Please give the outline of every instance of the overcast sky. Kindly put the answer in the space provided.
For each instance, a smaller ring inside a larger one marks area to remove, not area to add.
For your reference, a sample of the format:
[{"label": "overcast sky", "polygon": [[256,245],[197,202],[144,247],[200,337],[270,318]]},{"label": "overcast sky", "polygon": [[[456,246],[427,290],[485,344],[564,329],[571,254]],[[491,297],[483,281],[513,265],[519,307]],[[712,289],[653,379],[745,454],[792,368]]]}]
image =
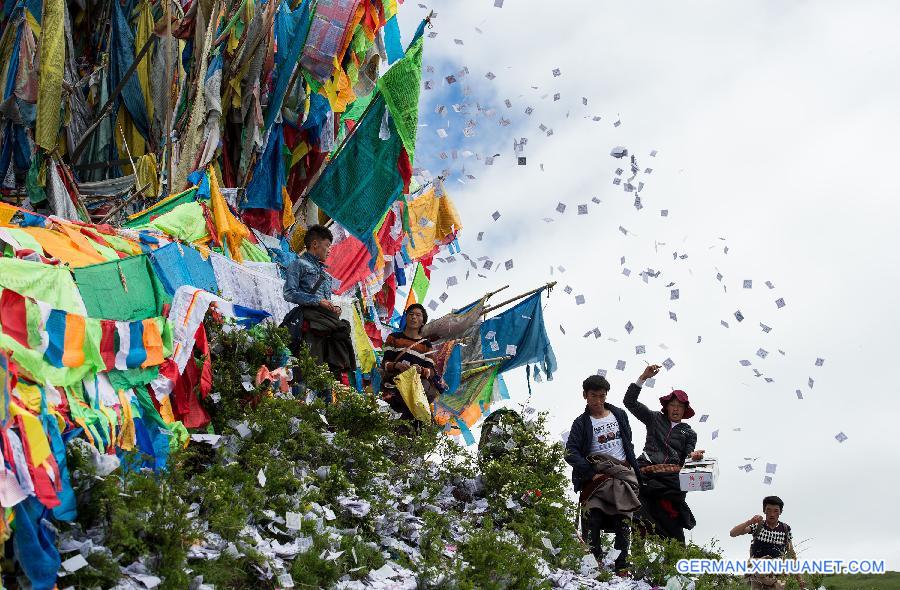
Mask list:
[{"label": "overcast sky", "polygon": [[[897,244],[900,77],[899,4],[892,2],[726,2],[662,1],[630,2],[505,0],[501,9],[491,0],[428,1],[438,14],[424,53],[434,88],[423,92],[416,165],[437,174],[446,166],[456,171],[447,185],[465,224],[459,240],[468,256],[515,264],[511,271],[473,271],[466,261],[437,265],[428,299],[449,293],[438,314],[508,283],[510,295],[555,279],[560,282],[546,301],[545,318],[560,367],[553,381],[534,385],[533,407],[550,412],[553,435],[566,431],[583,408],[580,381],[602,368],[608,371],[614,405],[648,362],[675,361],[640,398],[651,407],[673,387],[687,390],[698,415],[689,422],[699,434],[698,446],[721,461],[717,490],[687,495],[698,523],[690,535],[700,545],[716,537],[730,558],[746,557],[749,538],[729,539],[729,528],[761,511],[762,496],[779,494],[803,558],[885,558],[889,569],[900,569],[898,404],[897,385],[900,268]],[[630,162],[609,156],[614,146],[625,146],[638,160],[642,210],[614,179],[618,166],[630,177]],[[405,41],[426,11],[409,0],[399,9]],[[505,375],[515,404],[528,396],[523,369]],[[526,166],[516,165],[512,139],[527,137]],[[767,462],[778,464],[771,486],[763,483]],[[644,443],[644,428],[633,419],[638,450]],[[462,135],[468,119],[477,122],[472,138]],[[650,268],[661,273],[645,283],[639,273]],[[447,278],[456,275],[461,284],[447,289]],[[603,336],[582,336],[596,326]],[[482,158],[499,152],[491,167]],[[476,115],[476,105],[496,112]]]}]

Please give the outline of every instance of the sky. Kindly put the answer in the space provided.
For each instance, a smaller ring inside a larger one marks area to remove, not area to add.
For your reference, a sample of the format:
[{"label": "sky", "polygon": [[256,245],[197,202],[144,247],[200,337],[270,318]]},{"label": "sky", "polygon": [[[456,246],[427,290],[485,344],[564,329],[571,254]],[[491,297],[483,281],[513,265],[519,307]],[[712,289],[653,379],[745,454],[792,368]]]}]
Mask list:
[{"label": "sky", "polygon": [[[530,400],[523,368],[506,373],[513,408],[526,404],[549,413],[551,433],[557,438],[583,410],[582,379],[604,369],[612,386],[609,402],[620,406],[626,388],[649,363],[675,362],[640,397],[649,406],[674,387],[687,391],[698,416],[688,421],[698,433],[698,446],[720,461],[716,490],[687,494],[698,523],[688,536],[701,546],[715,539],[728,558],[745,558],[750,538],[728,538],[730,528],[760,512],[764,495],[780,495],[802,558],[885,559],[888,569],[900,570],[900,505],[894,500],[900,483],[896,378],[900,257],[893,231],[900,219],[900,177],[892,172],[900,154],[900,79],[895,75],[900,53],[895,30],[900,4],[889,2],[536,1],[436,0],[424,8],[409,0],[400,7],[400,28],[406,41],[429,9],[437,13],[425,44],[425,74],[431,88],[422,92],[415,166],[423,177],[449,171],[446,187],[464,221],[459,244],[480,269],[460,257],[435,267],[428,299],[439,303],[434,317],[508,284],[495,300],[557,280],[545,304],[545,323],[560,366],[552,381],[533,382]],[[632,162],[609,156],[618,145],[635,156],[641,209],[625,186]],[[525,166],[518,165],[513,141],[525,137]],[[636,448],[643,447],[645,429],[632,418]],[[778,466],[765,485],[767,463]]]}]

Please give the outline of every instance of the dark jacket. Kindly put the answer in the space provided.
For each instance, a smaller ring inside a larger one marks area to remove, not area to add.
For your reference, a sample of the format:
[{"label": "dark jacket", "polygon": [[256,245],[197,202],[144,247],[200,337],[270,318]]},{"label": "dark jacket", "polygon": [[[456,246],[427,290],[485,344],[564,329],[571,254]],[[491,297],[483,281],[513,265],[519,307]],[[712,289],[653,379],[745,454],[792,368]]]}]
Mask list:
[{"label": "dark jacket", "polygon": [[[593,467],[587,460],[593,443],[593,428],[587,406],[584,413],[575,419],[572,425],[566,447],[566,460],[573,468],[572,479],[575,491],[579,491],[586,482],[592,478],[595,472]],[[632,439],[632,433],[627,415],[623,409],[607,403],[604,407],[613,414],[617,420],[627,462],[635,471],[640,483],[641,476],[636,459]]]},{"label": "dark jacket", "polygon": [[641,465],[654,464],[684,464],[687,457],[695,448],[697,440],[697,434],[688,424],[681,422],[672,427],[668,417],[660,411],[652,411],[637,399],[642,388],[633,383],[629,387],[624,398],[624,405],[632,414],[646,426],[647,434],[643,452],[638,461]]}]

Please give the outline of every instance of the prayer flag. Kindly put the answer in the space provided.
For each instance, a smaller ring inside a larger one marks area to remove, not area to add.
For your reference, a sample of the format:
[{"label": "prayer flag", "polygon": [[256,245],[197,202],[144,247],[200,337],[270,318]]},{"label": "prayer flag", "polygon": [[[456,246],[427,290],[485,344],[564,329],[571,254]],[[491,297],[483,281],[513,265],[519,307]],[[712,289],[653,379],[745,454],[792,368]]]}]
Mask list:
[{"label": "prayer flag", "polygon": [[394,201],[399,197],[404,189],[404,181],[398,163],[403,147],[403,143],[390,117],[385,120],[387,109],[384,96],[377,94],[344,147],[327,165],[320,177],[310,190],[309,198],[331,217],[364,243],[371,241],[373,233]]}]

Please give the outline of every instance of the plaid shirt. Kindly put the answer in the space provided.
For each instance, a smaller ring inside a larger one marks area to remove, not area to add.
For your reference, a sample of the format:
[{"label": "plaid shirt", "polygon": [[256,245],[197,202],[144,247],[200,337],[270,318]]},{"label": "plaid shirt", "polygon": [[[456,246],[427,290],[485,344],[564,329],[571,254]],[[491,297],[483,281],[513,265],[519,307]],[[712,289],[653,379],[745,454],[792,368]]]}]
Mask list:
[{"label": "plaid shirt", "polygon": [[284,300],[300,305],[318,305],[321,300],[330,300],[336,281],[327,271],[326,265],[310,253],[306,252],[294,261],[287,268],[283,292]]}]

